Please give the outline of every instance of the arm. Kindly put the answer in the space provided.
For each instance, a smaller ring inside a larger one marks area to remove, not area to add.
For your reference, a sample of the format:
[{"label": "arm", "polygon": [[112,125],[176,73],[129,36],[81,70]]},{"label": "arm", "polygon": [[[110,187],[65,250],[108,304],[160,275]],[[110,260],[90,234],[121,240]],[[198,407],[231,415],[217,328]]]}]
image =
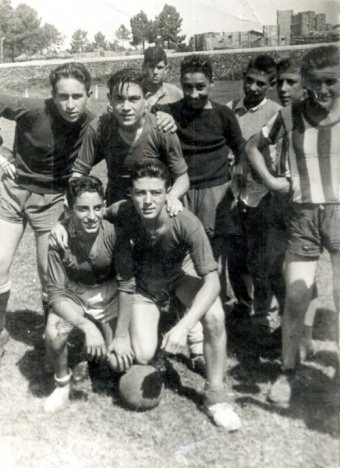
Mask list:
[{"label": "arm", "polygon": [[175,133],[177,130],[177,126],[173,117],[168,113],[159,110],[155,112],[156,120],[156,127],[158,130],[162,130],[165,132]]},{"label": "arm", "polygon": [[270,146],[270,142],[263,136],[262,131],[250,138],[247,144],[245,149],[248,160],[250,164],[260,178],[263,183],[268,190],[272,192],[283,193],[281,194],[289,193],[290,185],[287,179],[283,177],[275,177],[271,174],[266,165],[264,157],[262,153],[264,149]]},{"label": "arm", "polygon": [[116,330],[112,341],[108,349],[108,353],[114,353],[116,357],[120,371],[125,371],[129,369],[133,363],[134,355],[131,345],[129,327],[131,319],[132,307],[132,294],[125,292],[119,292],[119,309]]},{"label": "arm", "polygon": [[205,314],[216,300],[220,291],[220,283],[217,271],[213,271],[202,277],[203,283],[194,300],[189,310],[179,322],[176,326],[171,329],[164,337],[162,343],[162,349],[172,354],[180,353],[186,345],[188,332]]},{"label": "arm", "polygon": [[180,199],[189,189],[190,185],[189,177],[186,171],[185,173],[177,177],[170,191],[167,196],[166,203],[167,201],[167,210],[170,214],[170,216],[177,216],[178,212],[182,210],[183,206]]},{"label": "arm", "polygon": [[67,298],[65,294],[66,288],[67,275],[62,260],[60,252],[50,249],[48,255],[48,295],[50,307],[53,307],[53,312],[70,325],[69,326],[71,330],[74,326],[84,332],[86,349],[87,353],[93,358],[103,357],[106,353],[106,348],[104,338],[102,334],[94,323],[85,317],[80,315]]},{"label": "arm", "polygon": [[16,168],[14,163],[13,165],[14,157],[13,152],[4,146],[2,144],[0,147],[0,166],[4,173],[10,178],[14,180],[15,178]]},{"label": "arm", "polygon": [[72,168],[72,177],[88,176],[94,166],[102,160],[105,156],[102,149],[99,139],[98,132],[98,128],[99,124],[96,118],[95,121],[91,123],[84,136],[81,146],[79,150],[78,156]]}]

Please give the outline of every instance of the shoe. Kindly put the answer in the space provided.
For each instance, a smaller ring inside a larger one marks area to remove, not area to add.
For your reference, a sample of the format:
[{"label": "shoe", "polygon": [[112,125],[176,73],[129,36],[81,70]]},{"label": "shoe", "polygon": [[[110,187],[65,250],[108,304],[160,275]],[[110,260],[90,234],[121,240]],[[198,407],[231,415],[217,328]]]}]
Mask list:
[{"label": "shoe", "polygon": [[190,356],[191,370],[198,374],[199,374],[204,377],[206,376],[206,365],[205,360],[203,354],[197,354],[191,353]]},{"label": "shoe", "polygon": [[205,407],[205,411],[208,415],[218,427],[222,427],[229,432],[233,432],[238,430],[243,426],[239,417],[233,409],[231,405],[227,403],[218,403],[208,407]]},{"label": "shoe", "polygon": [[55,375],[54,379],[56,384],[56,388],[52,393],[45,401],[44,408],[44,412],[50,413],[54,413],[63,409],[68,405],[70,398],[71,390],[72,372],[69,370],[69,374],[65,377],[61,379],[57,379]]},{"label": "shoe", "polygon": [[73,382],[75,383],[79,383],[89,378],[89,373],[88,362],[86,361],[82,361],[76,365],[73,370]]},{"label": "shoe", "polygon": [[0,335],[0,361],[4,353],[4,348],[6,344],[9,340],[10,336],[8,331],[4,328],[1,332]]},{"label": "shoe", "polygon": [[284,374],[280,376],[276,380],[271,387],[267,398],[269,402],[281,406],[285,407],[289,406],[289,404],[291,397],[292,390],[291,388],[292,378],[294,374]]}]

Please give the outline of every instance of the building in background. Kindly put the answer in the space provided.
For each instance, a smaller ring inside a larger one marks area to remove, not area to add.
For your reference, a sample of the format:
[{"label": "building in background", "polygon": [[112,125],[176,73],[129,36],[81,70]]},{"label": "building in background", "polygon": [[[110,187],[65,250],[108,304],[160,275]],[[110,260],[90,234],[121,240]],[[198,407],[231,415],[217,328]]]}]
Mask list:
[{"label": "building in background", "polygon": [[231,32],[209,32],[195,35],[190,40],[190,44],[195,51],[204,51],[226,49],[233,49],[250,48],[266,46],[271,47],[295,45],[296,44],[334,42],[339,41],[340,37],[339,25],[334,26],[326,22],[326,15],[322,13],[317,15],[314,11],[307,11],[298,13],[294,15],[293,10],[279,10],[277,13],[277,25],[264,25],[262,31],[251,30],[243,32],[239,31]]}]

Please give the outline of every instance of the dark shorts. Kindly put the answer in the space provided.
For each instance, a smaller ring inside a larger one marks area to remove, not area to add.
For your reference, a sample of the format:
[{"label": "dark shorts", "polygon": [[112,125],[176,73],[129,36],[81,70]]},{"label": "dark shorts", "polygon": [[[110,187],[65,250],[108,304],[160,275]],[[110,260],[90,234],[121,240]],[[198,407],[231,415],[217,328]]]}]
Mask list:
[{"label": "dark shorts", "polygon": [[0,185],[0,219],[11,223],[20,224],[25,224],[28,222],[34,230],[43,232],[52,230],[64,210],[64,196],[62,193],[52,194],[39,194],[26,189],[19,186],[16,181],[4,176]]},{"label": "dark shorts", "polygon": [[288,246],[287,251],[291,253],[306,257],[318,257],[325,247],[330,254],[340,254],[340,204],[327,204],[323,205],[294,203],[289,213],[288,224]]},{"label": "dark shorts", "polygon": [[229,182],[224,183],[224,184],[213,187],[195,189],[197,188],[192,188],[183,196],[183,205],[198,217],[202,223],[209,238],[214,238],[212,237],[223,235],[226,229],[229,220],[227,220],[231,202],[228,192]]}]

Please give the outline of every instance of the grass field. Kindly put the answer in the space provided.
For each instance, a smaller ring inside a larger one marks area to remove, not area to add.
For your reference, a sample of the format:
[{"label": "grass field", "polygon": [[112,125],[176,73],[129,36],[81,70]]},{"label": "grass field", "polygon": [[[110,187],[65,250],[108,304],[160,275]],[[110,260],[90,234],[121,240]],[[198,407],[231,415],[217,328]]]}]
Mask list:
[{"label": "grass field", "polygon": [[[240,364],[230,350],[227,368],[229,388],[237,410],[243,421],[243,428],[239,433],[228,434],[213,425],[199,409],[199,396],[204,384],[203,378],[188,370],[185,357],[172,360],[176,373],[167,387],[161,405],[148,413],[129,412],[119,404],[116,383],[103,371],[100,379],[76,384],[72,402],[64,412],[48,416],[42,411],[44,398],[51,392],[53,385],[52,377],[44,372],[45,357],[40,336],[43,322],[40,301],[40,288],[36,268],[33,232],[27,229],[15,258],[12,270],[12,293],[9,305],[8,326],[11,338],[0,366],[0,396],[2,404],[0,415],[0,467],[55,468],[59,467],[82,468],[102,467],[119,468],[217,467],[221,468],[282,467],[309,467],[332,468],[339,466],[338,447],[338,367],[336,333],[337,324],[332,298],[330,261],[326,254],[321,259],[317,275],[320,305],[313,334],[316,353],[312,360],[305,364],[298,390],[293,396],[290,407],[286,410],[267,404],[266,397],[271,382],[278,374],[279,362],[262,359],[262,365],[246,379],[236,380]],[[219,82],[215,86],[215,100],[224,103],[240,91],[240,83]],[[105,89],[99,89],[99,101],[93,99],[91,106],[96,113],[105,109]],[[1,125],[5,142],[9,143],[13,137],[13,126],[2,120]],[[80,354],[74,345],[70,349],[71,367],[79,360]],[[105,166],[101,164],[94,171],[105,181]],[[74,336],[71,344],[77,344],[79,336]]]}]

